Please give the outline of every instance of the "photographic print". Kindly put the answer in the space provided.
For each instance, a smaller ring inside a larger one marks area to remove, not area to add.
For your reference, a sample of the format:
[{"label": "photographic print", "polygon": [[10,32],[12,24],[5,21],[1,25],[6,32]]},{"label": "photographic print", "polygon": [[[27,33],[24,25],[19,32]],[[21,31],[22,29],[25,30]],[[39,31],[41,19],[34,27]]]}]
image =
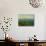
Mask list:
[{"label": "photographic print", "polygon": [[32,14],[22,14],[18,15],[18,26],[34,26],[34,15]]}]

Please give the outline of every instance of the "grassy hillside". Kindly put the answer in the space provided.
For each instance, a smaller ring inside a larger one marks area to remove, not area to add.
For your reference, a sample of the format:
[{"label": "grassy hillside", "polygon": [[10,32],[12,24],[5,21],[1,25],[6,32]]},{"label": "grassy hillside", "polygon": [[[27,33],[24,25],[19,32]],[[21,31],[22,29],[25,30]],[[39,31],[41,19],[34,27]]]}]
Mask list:
[{"label": "grassy hillside", "polygon": [[18,21],[18,25],[21,26],[34,26],[34,20],[32,19],[19,19]]}]

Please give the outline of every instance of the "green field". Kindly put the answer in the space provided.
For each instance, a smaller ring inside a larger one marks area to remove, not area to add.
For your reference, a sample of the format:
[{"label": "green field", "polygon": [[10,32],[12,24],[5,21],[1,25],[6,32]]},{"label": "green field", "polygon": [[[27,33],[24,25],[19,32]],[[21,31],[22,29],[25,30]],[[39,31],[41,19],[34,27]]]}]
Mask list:
[{"label": "green field", "polygon": [[34,26],[34,19],[19,19],[18,21],[18,25],[21,26]]}]

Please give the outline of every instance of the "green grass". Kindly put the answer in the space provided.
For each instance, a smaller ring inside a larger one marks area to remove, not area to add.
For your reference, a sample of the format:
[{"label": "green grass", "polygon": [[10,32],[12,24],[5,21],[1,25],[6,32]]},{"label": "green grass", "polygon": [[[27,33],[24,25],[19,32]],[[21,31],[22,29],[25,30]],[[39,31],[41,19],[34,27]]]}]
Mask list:
[{"label": "green grass", "polygon": [[34,26],[34,20],[32,19],[19,19],[18,21],[18,25],[21,26]]}]

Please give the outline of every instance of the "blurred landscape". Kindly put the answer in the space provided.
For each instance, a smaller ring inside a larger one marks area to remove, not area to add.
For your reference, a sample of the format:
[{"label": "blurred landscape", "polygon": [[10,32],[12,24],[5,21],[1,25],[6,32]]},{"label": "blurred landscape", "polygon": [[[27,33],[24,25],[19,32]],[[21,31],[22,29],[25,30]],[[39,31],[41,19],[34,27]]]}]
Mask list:
[{"label": "blurred landscape", "polygon": [[34,15],[30,14],[20,14],[18,17],[18,25],[21,26],[34,26]]}]

